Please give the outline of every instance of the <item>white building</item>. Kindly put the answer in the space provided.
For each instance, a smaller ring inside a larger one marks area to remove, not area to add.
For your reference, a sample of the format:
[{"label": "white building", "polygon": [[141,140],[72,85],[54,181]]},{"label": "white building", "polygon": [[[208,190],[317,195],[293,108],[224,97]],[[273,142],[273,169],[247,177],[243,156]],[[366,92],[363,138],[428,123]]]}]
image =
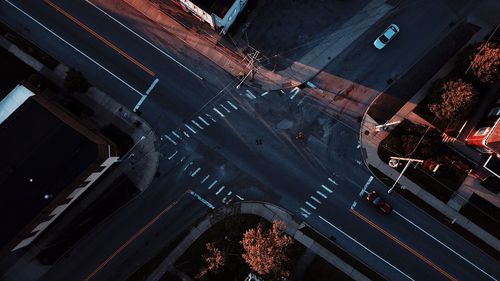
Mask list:
[{"label": "white building", "polygon": [[234,22],[239,13],[245,8],[248,0],[173,0],[176,2],[185,10],[193,14],[201,20],[208,23],[212,28],[222,34],[226,34],[229,28]]}]

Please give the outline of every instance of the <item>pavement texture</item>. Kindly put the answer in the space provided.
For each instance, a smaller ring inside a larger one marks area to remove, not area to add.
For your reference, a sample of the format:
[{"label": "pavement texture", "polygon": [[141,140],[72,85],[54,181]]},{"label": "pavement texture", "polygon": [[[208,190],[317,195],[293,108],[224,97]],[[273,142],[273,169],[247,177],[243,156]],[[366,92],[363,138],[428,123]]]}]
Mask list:
[{"label": "pavement texture", "polygon": [[163,261],[157,269],[149,276],[148,281],[156,281],[160,280],[166,272],[172,272],[177,274],[183,281],[186,276],[175,270],[173,265],[180,256],[206,231],[216,223],[231,215],[238,214],[251,214],[259,216],[270,222],[277,220],[283,220],[286,224],[286,233],[305,246],[311,252],[323,258],[332,265],[336,267],[356,281],[371,280],[322,246],[300,231],[304,225],[295,221],[293,214],[278,206],[269,203],[245,201],[247,202],[239,202],[231,206],[226,206],[215,211],[217,212],[206,217],[198,224],[192,228],[190,232],[168,256]]}]

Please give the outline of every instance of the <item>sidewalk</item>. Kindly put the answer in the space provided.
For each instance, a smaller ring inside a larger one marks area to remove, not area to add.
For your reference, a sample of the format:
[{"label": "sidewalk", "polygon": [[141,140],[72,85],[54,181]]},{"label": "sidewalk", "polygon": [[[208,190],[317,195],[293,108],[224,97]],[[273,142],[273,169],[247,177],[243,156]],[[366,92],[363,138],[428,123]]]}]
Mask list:
[{"label": "sidewalk", "polygon": [[[430,205],[473,234],[495,249],[500,251],[500,241],[463,216],[458,212],[463,205],[465,205],[474,192],[479,193],[491,193],[480,185],[479,181],[475,178],[469,175],[464,181],[457,191],[447,203],[442,202],[404,176],[399,180],[400,184],[423,201]],[[381,141],[390,134],[386,131],[376,131],[375,126],[380,125],[369,115],[365,114],[361,124],[360,142],[362,147],[362,151],[367,166],[372,166],[395,181],[399,175],[399,172],[392,168],[386,163],[381,161],[378,155],[378,147]],[[446,64],[390,119],[386,123],[405,120],[406,119],[414,123],[434,127],[433,125],[412,112],[416,107],[424,98],[430,85],[430,82],[445,76],[449,72],[456,55]],[[452,148],[458,151],[463,155],[481,165],[484,158],[478,152],[473,149],[460,144],[451,144]],[[479,42],[494,26],[485,22],[472,22],[483,27],[478,33],[473,36],[467,45],[471,42]],[[483,6],[483,9],[479,9],[469,21],[476,18],[488,6]]]},{"label": "sidewalk", "polygon": [[[371,280],[364,275],[316,242],[301,232],[300,230],[304,225],[297,223],[289,212],[282,208],[268,203],[244,201],[236,203],[232,206],[218,209],[216,213],[208,216],[191,230],[190,232],[168,256],[163,261],[160,265],[147,279],[147,281],[156,281],[161,280],[162,276],[168,271],[175,273],[174,263],[201,235],[215,224],[228,216],[236,214],[251,214],[259,216],[271,222],[278,219],[284,221],[287,226],[286,233],[309,249],[308,250],[324,259],[333,266],[339,269],[353,279],[359,281],[366,281]],[[182,280],[191,280],[183,273]]]}]

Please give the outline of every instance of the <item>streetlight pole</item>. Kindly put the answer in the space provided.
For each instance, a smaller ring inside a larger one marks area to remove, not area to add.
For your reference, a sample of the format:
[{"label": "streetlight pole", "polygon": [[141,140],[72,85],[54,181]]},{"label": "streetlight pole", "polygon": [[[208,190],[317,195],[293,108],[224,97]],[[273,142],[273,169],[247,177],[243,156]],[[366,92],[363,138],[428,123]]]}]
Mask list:
[{"label": "streetlight pole", "polygon": [[145,139],[146,139],[146,136],[143,135],[129,150],[120,158],[122,159],[119,159],[115,162],[120,162],[124,160],[125,159],[125,155],[126,157],[139,143]]},{"label": "streetlight pole", "polygon": [[390,156],[390,161],[389,165],[394,168],[396,168],[399,163],[399,161],[407,161],[406,165],[405,166],[400,174],[392,186],[388,191],[388,194],[391,194],[393,190],[396,186],[398,182],[403,175],[404,173],[412,162],[416,162],[416,166],[417,164],[425,162],[422,160],[409,158],[391,157]]}]

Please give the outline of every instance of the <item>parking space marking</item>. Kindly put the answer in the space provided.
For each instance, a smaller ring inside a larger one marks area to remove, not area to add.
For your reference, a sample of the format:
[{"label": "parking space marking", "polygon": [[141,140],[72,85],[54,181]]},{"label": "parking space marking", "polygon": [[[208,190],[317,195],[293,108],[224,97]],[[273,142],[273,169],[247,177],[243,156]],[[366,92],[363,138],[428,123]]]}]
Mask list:
[{"label": "parking space marking", "polygon": [[418,229],[438,243],[468,263],[478,270],[480,271],[491,279],[496,281],[497,279],[492,276],[482,269],[470,261],[454,250],[442,242],[426,231],[395,210],[393,210],[393,212]]},{"label": "parking space marking", "polygon": [[360,198],[366,191],[366,190],[371,182],[372,182],[373,178],[373,176],[370,176],[370,177],[367,181],[362,189],[359,194]]},{"label": "parking space marking", "polygon": [[313,205],[307,201],[305,201],[305,204],[312,208],[312,209],[316,210],[317,209],[316,206]]},{"label": "parking space marking", "polygon": [[333,191],[324,185],[322,183],[321,187],[327,191],[327,192],[332,193]]},{"label": "parking space marking", "polygon": [[319,218],[336,230],[364,249],[372,254],[397,271],[410,280],[416,280],[411,277],[399,269],[377,254],[361,243],[356,240],[336,226],[321,216],[318,216]]}]

